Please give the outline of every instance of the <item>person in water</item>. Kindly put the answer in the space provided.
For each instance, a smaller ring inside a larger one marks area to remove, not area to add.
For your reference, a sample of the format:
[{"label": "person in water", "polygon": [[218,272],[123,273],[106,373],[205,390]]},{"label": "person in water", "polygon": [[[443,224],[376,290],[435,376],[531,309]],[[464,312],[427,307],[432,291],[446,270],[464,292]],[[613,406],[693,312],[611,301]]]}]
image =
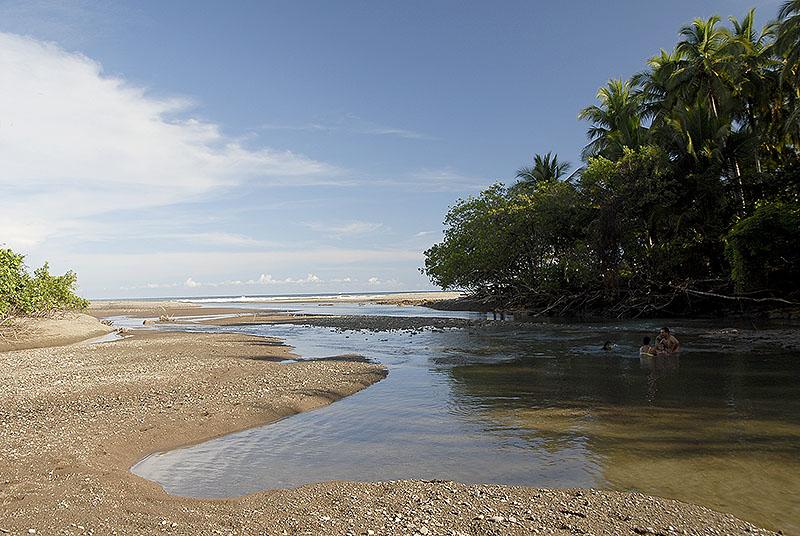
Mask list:
[{"label": "person in water", "polygon": [[657,354],[656,348],[650,345],[651,339],[648,335],[643,338],[643,344],[640,348],[640,356],[653,356]]},{"label": "person in water", "polygon": [[606,341],[603,346],[603,350],[609,351],[612,350],[614,345],[613,345],[611,341]]},{"label": "person in water", "polygon": [[672,335],[671,335],[668,327],[664,327],[656,339],[656,348],[659,353],[663,352],[669,354],[677,353],[680,352],[680,342]]}]

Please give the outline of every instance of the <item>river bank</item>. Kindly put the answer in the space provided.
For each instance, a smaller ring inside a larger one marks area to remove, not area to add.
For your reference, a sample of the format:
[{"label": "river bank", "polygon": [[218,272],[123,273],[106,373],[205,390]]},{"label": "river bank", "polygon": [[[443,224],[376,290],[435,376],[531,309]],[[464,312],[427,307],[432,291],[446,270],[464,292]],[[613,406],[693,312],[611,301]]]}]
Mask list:
[{"label": "river bank", "polygon": [[[638,494],[480,485],[467,486],[447,481],[397,481],[381,483],[329,482],[229,499],[201,500],[169,496],[158,485],[130,474],[129,466],[147,453],[191,443],[271,421],[290,414],[332,402],[380,380],[386,372],[380,365],[342,360],[280,363],[292,354],[279,340],[229,334],[202,334],[135,332],[134,336],[113,342],[11,351],[0,354],[0,413],[0,446],[5,455],[0,462],[2,513],[0,531],[13,534],[128,534],[151,533],[192,534],[572,534],[708,534],[710,530],[728,534],[772,534],[735,518],[693,505]],[[135,305],[143,317],[157,317],[164,313],[159,307]]]}]

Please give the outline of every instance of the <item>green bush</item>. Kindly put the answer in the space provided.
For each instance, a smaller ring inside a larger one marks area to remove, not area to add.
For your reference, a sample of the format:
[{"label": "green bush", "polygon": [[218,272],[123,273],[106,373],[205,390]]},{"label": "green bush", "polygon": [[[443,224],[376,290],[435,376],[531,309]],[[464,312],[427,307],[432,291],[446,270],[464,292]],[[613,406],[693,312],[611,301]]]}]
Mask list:
[{"label": "green bush", "polygon": [[725,253],[732,267],[731,277],[738,292],[769,290],[792,293],[798,289],[797,282],[800,275],[800,212],[794,207],[780,203],[761,206],[752,215],[738,222],[728,234]]},{"label": "green bush", "polygon": [[49,267],[47,263],[34,271],[33,275],[29,274],[24,263],[24,256],[16,253],[9,249],[0,249],[0,319],[14,316],[47,315],[59,309],[84,310],[88,307],[88,301],[75,294],[76,274],[70,270],[60,276],[54,276],[49,273]]}]

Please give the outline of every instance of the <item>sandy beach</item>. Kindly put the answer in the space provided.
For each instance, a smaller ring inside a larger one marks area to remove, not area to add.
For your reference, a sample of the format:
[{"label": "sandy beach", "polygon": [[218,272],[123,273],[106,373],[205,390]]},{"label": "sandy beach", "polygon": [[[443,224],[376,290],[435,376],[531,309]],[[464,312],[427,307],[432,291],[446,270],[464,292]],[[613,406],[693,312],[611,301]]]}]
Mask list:
[{"label": "sandy beach", "polygon": [[[81,343],[111,330],[92,317],[76,316],[59,320],[68,338],[50,323],[47,331],[32,326],[0,354],[0,534],[225,534],[396,535],[637,534],[775,534],[741,520],[697,506],[638,494],[582,490],[558,490],[489,485],[464,485],[448,481],[328,482],[228,499],[189,499],[168,495],[158,485],[131,474],[129,467],[147,454],[209,439],[333,402],[381,380],[387,373],[381,365],[336,358],[316,361],[282,362],[292,351],[279,340],[231,334],[196,334],[137,331],[122,340],[92,344]],[[183,303],[105,302],[91,309],[98,318],[123,314],[146,318],[197,314],[197,308]]]}]

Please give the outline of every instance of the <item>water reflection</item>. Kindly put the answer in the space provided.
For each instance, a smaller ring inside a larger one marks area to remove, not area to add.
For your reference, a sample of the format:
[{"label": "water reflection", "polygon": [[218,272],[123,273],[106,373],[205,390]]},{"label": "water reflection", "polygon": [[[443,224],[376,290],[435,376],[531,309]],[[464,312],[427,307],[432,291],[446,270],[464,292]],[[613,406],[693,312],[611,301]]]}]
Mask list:
[{"label": "water reflection", "polygon": [[659,386],[659,379],[672,373],[678,369],[680,364],[680,354],[668,355],[644,355],[640,354],[640,364],[642,369],[649,371],[647,378],[647,400],[650,405],[654,405]]},{"label": "water reflection", "polygon": [[[254,334],[284,337],[304,358],[355,352],[388,365],[388,379],[330,406],[270,425],[145,460],[134,471],[161,483],[171,493],[194,496],[229,496],[323,480],[385,480],[407,478],[443,478],[466,482],[483,482],[555,487],[589,487],[638,491],[698,503],[777,529],[797,531],[800,508],[800,365],[787,354],[723,350],[702,337],[703,325],[679,326],[683,356],[638,357],[639,341],[650,327],[636,322],[602,326],[544,325],[405,333],[336,332],[328,329],[297,326],[250,326],[242,329]],[[618,344],[612,353],[600,349],[606,338]]]}]

